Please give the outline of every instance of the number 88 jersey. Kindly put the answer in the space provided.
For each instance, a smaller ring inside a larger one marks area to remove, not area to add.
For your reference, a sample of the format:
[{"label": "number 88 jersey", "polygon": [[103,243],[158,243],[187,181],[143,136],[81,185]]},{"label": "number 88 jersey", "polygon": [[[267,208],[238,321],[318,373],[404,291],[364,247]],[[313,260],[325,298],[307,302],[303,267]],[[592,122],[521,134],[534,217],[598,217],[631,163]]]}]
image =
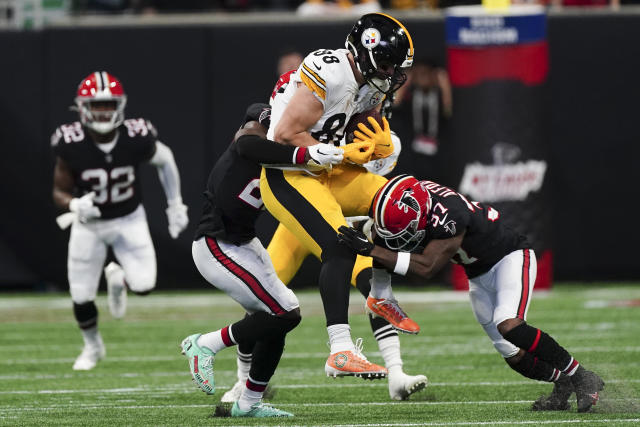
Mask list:
[{"label": "number 88 jersey", "polygon": [[51,142],[54,154],[63,160],[71,170],[75,185],[74,196],[77,197],[92,191],[96,193],[93,203],[101,210],[101,219],[110,219],[126,215],[134,211],[141,202],[140,182],[137,176],[140,163],[148,161],[155,154],[157,137],[155,129],[150,122],[143,119],[127,119],[119,126],[115,146],[107,153],[100,149],[79,121],[59,126],[51,137]]},{"label": "number 88 jersey", "polygon": [[374,108],[384,100],[384,94],[366,84],[360,88],[356,80],[349,62],[347,49],[321,49],[313,52],[308,55],[297,70],[289,76],[291,84],[287,84],[283,91],[284,82],[279,81],[271,99],[272,111],[268,138],[273,139],[275,128],[290,100],[298,87],[298,83],[303,84],[314,93],[315,97],[322,103],[324,110],[322,117],[309,130],[312,136],[320,142],[341,145],[345,145],[344,134],[346,125],[352,115]]}]

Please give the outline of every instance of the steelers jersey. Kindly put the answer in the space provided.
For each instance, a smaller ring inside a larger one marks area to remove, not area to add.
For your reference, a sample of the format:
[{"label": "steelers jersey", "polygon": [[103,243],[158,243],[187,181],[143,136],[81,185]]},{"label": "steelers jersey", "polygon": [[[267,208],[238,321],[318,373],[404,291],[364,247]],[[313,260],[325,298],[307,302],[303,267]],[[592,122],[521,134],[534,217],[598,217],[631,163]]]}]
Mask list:
[{"label": "steelers jersey", "polygon": [[421,245],[424,247],[430,240],[451,238],[465,232],[461,247],[451,260],[463,266],[469,278],[475,277],[488,271],[505,256],[516,250],[532,248],[524,236],[502,223],[499,211],[486,204],[468,200],[465,196],[432,181],[421,181],[421,185],[431,193],[432,201],[425,237]]},{"label": "steelers jersey", "polygon": [[100,209],[102,219],[121,217],[134,211],[141,204],[141,191],[138,175],[138,168],[140,164],[151,159],[155,153],[157,138],[156,130],[150,122],[144,119],[127,119],[117,129],[117,142],[110,152],[106,153],[100,149],[79,121],[59,126],[50,138],[54,154],[65,161],[71,170],[75,185],[74,198],[93,191],[96,195],[92,202]]},{"label": "steelers jersey", "polygon": [[345,144],[344,136],[346,124],[353,115],[374,108],[384,100],[384,94],[367,84],[359,86],[356,80],[349,62],[346,49],[321,49],[310,53],[304,60],[296,72],[289,74],[290,83],[277,85],[272,94],[271,104],[272,106],[271,123],[267,137],[273,139],[275,128],[289,102],[299,85],[304,85],[312,91],[317,99],[322,103],[324,112],[320,119],[309,130],[311,136],[320,142],[341,145]]}]

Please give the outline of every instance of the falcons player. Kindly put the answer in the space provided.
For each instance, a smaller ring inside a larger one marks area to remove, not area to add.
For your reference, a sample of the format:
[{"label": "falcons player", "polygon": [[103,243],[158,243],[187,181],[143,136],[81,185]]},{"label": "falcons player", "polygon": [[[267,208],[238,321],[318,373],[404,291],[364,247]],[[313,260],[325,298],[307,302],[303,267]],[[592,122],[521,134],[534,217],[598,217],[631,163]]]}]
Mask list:
[{"label": "falcons player", "polygon": [[74,314],[82,333],[85,346],[73,365],[73,370],[91,370],[105,355],[105,348],[97,326],[98,314],[95,302],[101,272],[106,258],[107,248],[111,247],[118,262],[111,262],[104,270],[108,286],[108,301],[111,314],[116,318],[124,317],[126,307],[126,289],[141,295],[148,294],[156,285],[156,258],[141,200],[140,184],[137,178],[138,166],[148,162],[157,168],[168,203],[167,213],[170,235],[175,239],[188,224],[187,207],[182,203],[179,174],[171,150],[158,140],[155,128],[145,119],[124,119],[124,110],[127,98],[118,79],[104,71],[93,73],[83,79],[78,88],[75,102],[81,121],[59,126],[52,136],[51,141],[56,160],[54,172],[53,199],[58,207],[72,211],[74,218],[69,241],[67,269]]},{"label": "falcons player", "polygon": [[536,260],[534,252],[524,236],[503,224],[499,212],[489,205],[470,201],[461,194],[431,181],[420,181],[409,175],[401,175],[392,179],[379,190],[372,205],[374,223],[375,243],[371,243],[363,233],[351,228],[341,227],[338,237],[341,242],[358,254],[371,256],[379,267],[373,277],[372,288],[389,288],[388,270],[403,275],[409,273],[428,279],[449,261],[462,264],[469,278],[470,300],[476,318],[510,367],[527,378],[555,383],[551,396],[539,398],[533,405],[534,410],[569,410],[568,398],[575,390],[579,412],[587,412],[597,401],[604,384],[598,375],[585,369],[547,333],[528,324],[526,316],[536,276]]},{"label": "falcons player", "polygon": [[232,417],[289,417],[293,414],[262,403],[262,396],[279,362],[284,346],[286,334],[298,325],[301,319],[297,297],[278,277],[265,248],[256,237],[255,222],[263,206],[259,188],[261,164],[275,164],[302,165],[325,169],[343,160],[343,149],[319,143],[308,147],[286,146],[264,139],[269,125],[271,108],[266,104],[252,104],[247,111],[243,126],[236,134],[234,141],[214,165],[207,182],[203,212],[192,247],[193,259],[201,275],[210,283],[226,293],[243,307],[247,314],[243,319],[213,332],[187,336],[182,343],[182,352],[188,357],[192,378],[204,392],[211,395],[215,392],[213,365],[215,355],[226,347],[238,345],[253,353],[247,378],[231,410]]}]

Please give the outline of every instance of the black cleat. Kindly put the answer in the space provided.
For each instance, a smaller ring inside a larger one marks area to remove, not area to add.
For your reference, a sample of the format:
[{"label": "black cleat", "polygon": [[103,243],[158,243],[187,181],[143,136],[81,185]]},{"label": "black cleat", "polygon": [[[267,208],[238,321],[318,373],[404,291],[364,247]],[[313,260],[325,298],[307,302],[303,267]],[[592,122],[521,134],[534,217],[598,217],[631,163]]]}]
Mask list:
[{"label": "black cleat", "polygon": [[578,412],[588,412],[592,406],[596,404],[599,399],[599,393],[604,387],[604,382],[598,375],[591,371],[585,369],[580,366],[576,372],[571,378],[571,380],[575,388],[576,396],[577,398]]},{"label": "black cleat", "polygon": [[574,387],[569,377],[563,374],[559,378],[555,383],[551,394],[547,396],[543,395],[534,402],[532,406],[532,410],[537,411],[564,411],[568,410],[572,407],[568,401],[571,395],[574,391]]}]

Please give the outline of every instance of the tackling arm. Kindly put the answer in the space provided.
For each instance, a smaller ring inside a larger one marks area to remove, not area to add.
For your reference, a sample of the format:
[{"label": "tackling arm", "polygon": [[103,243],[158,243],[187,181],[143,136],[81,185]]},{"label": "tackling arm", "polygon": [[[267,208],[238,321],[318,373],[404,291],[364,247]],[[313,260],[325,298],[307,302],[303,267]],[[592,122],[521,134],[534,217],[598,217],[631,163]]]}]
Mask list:
[{"label": "tackling arm", "polygon": [[[407,272],[425,279],[429,279],[443,267],[455,254],[460,247],[465,233],[459,235],[448,239],[431,240],[421,254],[410,254],[408,268]],[[399,257],[407,253],[398,253],[376,245],[371,251],[370,256],[376,261],[392,271],[397,268]]]},{"label": "tackling arm", "polygon": [[324,109],[323,105],[316,97],[312,91],[303,84],[299,84],[298,88],[293,95],[275,128],[274,139],[282,143],[304,147],[316,144],[319,142],[313,138],[308,131],[322,116]]}]

